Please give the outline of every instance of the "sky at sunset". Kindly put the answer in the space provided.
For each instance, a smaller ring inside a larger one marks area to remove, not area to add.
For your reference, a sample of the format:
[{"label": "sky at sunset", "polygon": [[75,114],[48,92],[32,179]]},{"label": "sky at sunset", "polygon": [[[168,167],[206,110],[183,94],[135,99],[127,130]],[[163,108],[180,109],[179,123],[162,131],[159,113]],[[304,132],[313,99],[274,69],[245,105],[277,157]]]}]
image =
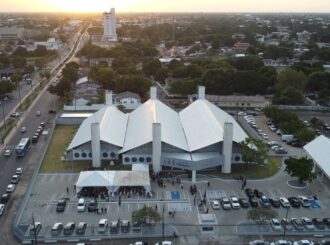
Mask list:
[{"label": "sky at sunset", "polygon": [[114,6],[118,12],[330,12],[330,0],[202,0],[140,0],[90,0],[1,0],[0,8],[0,12],[102,12],[109,9]]}]

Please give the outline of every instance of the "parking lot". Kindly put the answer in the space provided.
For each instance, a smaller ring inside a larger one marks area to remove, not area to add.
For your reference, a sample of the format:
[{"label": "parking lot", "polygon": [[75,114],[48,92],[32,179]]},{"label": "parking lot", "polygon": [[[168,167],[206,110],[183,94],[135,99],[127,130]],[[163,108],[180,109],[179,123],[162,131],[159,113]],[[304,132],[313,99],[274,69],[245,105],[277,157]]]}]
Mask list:
[{"label": "parking lot", "polygon": [[[109,231],[101,235],[97,231],[99,219],[105,218],[109,221],[126,220],[131,221],[131,213],[145,206],[156,208],[161,214],[164,205],[164,221],[166,225],[166,235],[171,234],[175,231],[179,235],[199,234],[198,212],[215,213],[219,227],[216,233],[223,235],[254,234],[258,226],[252,224],[246,218],[249,209],[240,208],[236,210],[225,210],[221,207],[217,210],[213,210],[211,206],[212,200],[218,200],[224,197],[235,196],[239,198],[245,198],[246,194],[241,188],[241,180],[228,180],[210,179],[210,187],[205,181],[196,183],[197,188],[196,199],[189,192],[190,182],[183,178],[183,190],[178,184],[168,185],[164,188],[159,187],[156,183],[152,183],[153,198],[135,197],[122,199],[121,206],[118,202],[118,197],[112,197],[108,200],[98,200],[98,208],[108,209],[106,213],[100,214],[93,212],[77,212],[77,204],[78,200],[73,187],[79,175],[75,174],[39,174],[37,182],[19,223],[27,238],[30,238],[27,228],[32,222],[32,214],[36,222],[41,222],[42,228],[38,235],[47,239],[67,239],[78,237],[74,232],[71,236],[60,234],[55,236],[51,234],[51,228],[56,222],[60,222],[64,225],[69,222],[86,222],[88,226],[84,237],[111,237],[122,236],[131,237],[150,234],[161,235],[161,224],[157,224],[153,228],[145,227],[137,231],[131,230],[127,233],[110,234]],[[330,206],[329,189],[324,187],[329,184],[318,180],[306,189],[296,189],[288,186],[286,182],[290,179],[286,174],[281,173],[271,179],[265,180],[248,180],[247,187],[254,189],[258,188],[266,197],[275,198],[304,195],[309,197],[317,195],[319,205],[312,208],[289,208],[288,218],[296,218],[307,217],[311,218],[318,217],[322,218],[330,216],[328,210]],[[67,206],[63,213],[56,212],[56,202],[62,198],[67,198]],[[281,207],[276,209],[280,219],[286,216],[287,209]],[[206,204],[202,209],[198,207],[205,194]],[[273,234],[274,232],[269,225],[264,234]],[[87,205],[91,199],[85,197]],[[329,228],[323,232],[330,233]],[[174,210],[175,216],[170,215]],[[69,193],[65,190],[69,186]]]}]

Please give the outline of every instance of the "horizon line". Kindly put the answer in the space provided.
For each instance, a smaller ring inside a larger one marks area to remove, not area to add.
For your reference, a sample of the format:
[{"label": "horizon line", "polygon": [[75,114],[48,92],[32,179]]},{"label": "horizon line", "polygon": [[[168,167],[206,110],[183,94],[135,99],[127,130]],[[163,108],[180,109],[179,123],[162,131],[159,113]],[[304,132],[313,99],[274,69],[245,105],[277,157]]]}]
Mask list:
[{"label": "horizon line", "polygon": [[[311,12],[305,12],[285,11],[272,12],[266,11],[225,11],[188,11],[186,12],[180,11],[129,11],[116,11],[116,14],[129,14],[133,13],[142,14],[330,14],[330,11],[326,12],[317,11]],[[73,14],[71,13],[80,14],[99,14],[104,12],[105,11],[99,12],[77,11],[6,11],[0,11],[0,14],[38,14],[42,13],[55,14],[61,13],[62,14]]]}]

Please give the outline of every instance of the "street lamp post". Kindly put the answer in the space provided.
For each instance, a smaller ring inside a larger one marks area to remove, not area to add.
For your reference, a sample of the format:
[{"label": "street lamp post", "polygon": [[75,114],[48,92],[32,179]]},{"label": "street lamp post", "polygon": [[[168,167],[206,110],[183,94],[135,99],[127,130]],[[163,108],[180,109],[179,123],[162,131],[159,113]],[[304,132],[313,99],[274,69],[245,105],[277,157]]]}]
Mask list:
[{"label": "street lamp post", "polygon": [[164,211],[165,207],[163,202],[162,216],[162,241],[164,241],[164,228],[165,230],[164,224],[165,226],[164,221]]},{"label": "street lamp post", "polygon": [[[285,222],[283,236],[283,240],[285,240],[286,236],[287,225]],[[287,223],[288,213],[290,208],[288,207],[286,211],[286,214],[285,219]]]},{"label": "street lamp post", "polygon": [[[4,128],[6,131],[6,120],[5,116],[4,107],[3,103],[0,102],[0,103],[2,107],[3,122]],[[1,132],[1,142],[4,143],[4,133],[2,129]]]},{"label": "street lamp post", "polygon": [[16,88],[17,86],[19,97],[20,105],[21,107],[21,97],[20,90],[20,86],[19,82],[21,81],[17,81],[16,84]]}]

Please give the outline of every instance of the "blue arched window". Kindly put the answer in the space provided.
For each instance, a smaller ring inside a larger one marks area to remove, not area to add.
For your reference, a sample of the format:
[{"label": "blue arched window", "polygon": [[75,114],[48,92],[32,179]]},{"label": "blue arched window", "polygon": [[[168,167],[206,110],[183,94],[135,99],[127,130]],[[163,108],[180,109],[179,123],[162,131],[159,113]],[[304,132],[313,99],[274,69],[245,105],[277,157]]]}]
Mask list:
[{"label": "blue arched window", "polygon": [[146,160],[149,164],[152,160],[151,157],[147,157]]},{"label": "blue arched window", "polygon": [[130,158],[129,157],[125,157],[124,160],[125,162],[129,162],[130,160]]},{"label": "blue arched window", "polygon": [[116,153],[112,152],[110,154],[111,158],[115,158],[116,157]]},{"label": "blue arched window", "polygon": [[84,158],[88,157],[86,156],[88,155],[84,152],[80,155]]},{"label": "blue arched window", "polygon": [[78,153],[74,153],[74,157],[77,158],[81,157],[80,156],[80,154]]},{"label": "blue arched window", "polygon": [[132,162],[137,162],[137,158],[135,157],[133,157],[132,160]]},{"label": "blue arched window", "polygon": [[108,157],[108,153],[106,152],[104,152],[103,155],[104,158],[107,158]]}]

